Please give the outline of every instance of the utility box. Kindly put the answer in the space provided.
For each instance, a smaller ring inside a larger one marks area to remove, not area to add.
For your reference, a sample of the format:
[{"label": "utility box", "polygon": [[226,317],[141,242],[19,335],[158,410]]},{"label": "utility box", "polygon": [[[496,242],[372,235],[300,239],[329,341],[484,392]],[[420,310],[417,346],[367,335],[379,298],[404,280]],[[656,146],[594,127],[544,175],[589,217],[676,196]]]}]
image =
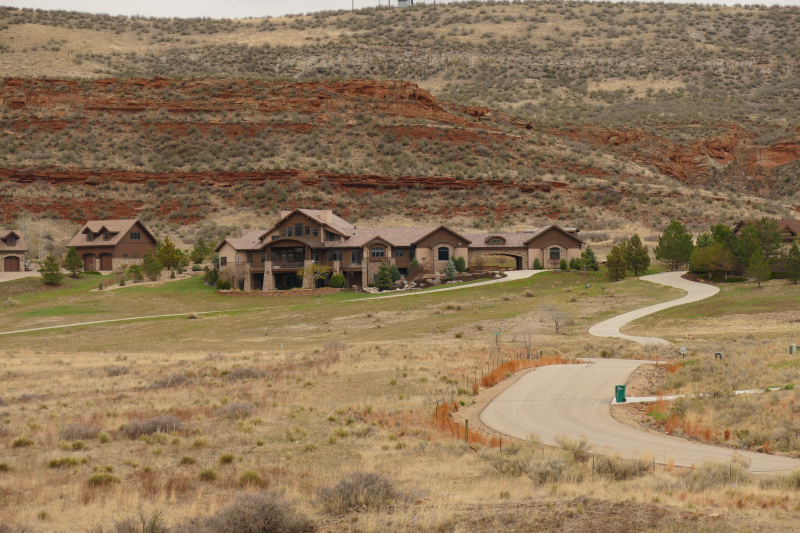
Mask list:
[{"label": "utility box", "polygon": [[626,385],[616,385],[615,388],[615,398],[617,403],[625,403],[626,401],[625,393],[626,389]]}]

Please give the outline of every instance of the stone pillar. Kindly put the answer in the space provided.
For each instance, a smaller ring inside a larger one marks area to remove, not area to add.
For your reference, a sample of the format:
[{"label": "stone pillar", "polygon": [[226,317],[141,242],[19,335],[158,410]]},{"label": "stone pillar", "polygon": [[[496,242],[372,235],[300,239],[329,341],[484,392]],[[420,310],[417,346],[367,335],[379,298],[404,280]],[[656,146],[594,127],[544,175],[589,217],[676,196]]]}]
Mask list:
[{"label": "stone pillar", "polygon": [[275,280],[273,272],[273,264],[270,260],[264,263],[264,278],[262,290],[266,291],[271,290],[275,290]]},{"label": "stone pillar", "polygon": [[339,261],[334,261],[333,264],[333,274],[337,274],[341,273],[341,262]]},{"label": "stone pillar", "polygon": [[244,291],[251,291],[252,280],[252,276],[250,272],[249,264],[245,263],[244,286]]},{"label": "stone pillar", "polygon": [[362,263],[362,289],[366,289],[369,283],[370,283],[368,278],[369,268],[368,270],[369,264],[369,260],[370,258],[368,249],[364,248],[363,252]]},{"label": "stone pillar", "polygon": [[[308,275],[303,275],[303,282],[302,289],[314,289],[314,283],[312,277]],[[304,265],[304,269],[307,273],[310,266],[316,263],[312,260],[305,260]]]}]

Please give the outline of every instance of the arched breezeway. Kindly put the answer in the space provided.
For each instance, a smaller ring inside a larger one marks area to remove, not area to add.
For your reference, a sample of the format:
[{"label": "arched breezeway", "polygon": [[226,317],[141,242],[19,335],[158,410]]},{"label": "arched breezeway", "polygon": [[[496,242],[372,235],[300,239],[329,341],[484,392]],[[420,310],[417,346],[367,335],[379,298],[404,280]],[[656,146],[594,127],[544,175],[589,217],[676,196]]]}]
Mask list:
[{"label": "arched breezeway", "polygon": [[500,256],[513,258],[515,261],[515,270],[528,270],[528,253],[527,249],[494,248],[477,249],[469,248],[469,261],[471,265],[476,265],[480,263],[482,258],[493,256]]}]

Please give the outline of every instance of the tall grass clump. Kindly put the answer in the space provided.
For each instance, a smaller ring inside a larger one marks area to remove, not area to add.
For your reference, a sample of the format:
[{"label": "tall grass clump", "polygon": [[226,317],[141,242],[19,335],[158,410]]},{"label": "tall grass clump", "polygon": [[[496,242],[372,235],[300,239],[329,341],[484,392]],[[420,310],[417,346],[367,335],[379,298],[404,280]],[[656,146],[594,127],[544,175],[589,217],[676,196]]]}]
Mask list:
[{"label": "tall grass clump", "polygon": [[396,503],[404,503],[413,499],[412,495],[397,490],[388,478],[377,473],[355,472],[342,479],[335,485],[318,490],[318,500],[325,511],[332,513],[340,513],[352,510],[366,508],[373,511],[387,508],[392,506]]},{"label": "tall grass clump", "polygon": [[147,419],[131,421],[123,427],[122,432],[129,438],[135,439],[143,435],[149,435],[155,433],[166,433],[178,431],[183,428],[183,422],[176,417],[171,415],[161,415]]},{"label": "tall grass clump", "polygon": [[282,496],[278,491],[266,491],[255,494],[242,494],[236,500],[213,515],[208,517],[192,519],[174,528],[172,533],[300,533],[313,530],[314,526],[310,519]]}]

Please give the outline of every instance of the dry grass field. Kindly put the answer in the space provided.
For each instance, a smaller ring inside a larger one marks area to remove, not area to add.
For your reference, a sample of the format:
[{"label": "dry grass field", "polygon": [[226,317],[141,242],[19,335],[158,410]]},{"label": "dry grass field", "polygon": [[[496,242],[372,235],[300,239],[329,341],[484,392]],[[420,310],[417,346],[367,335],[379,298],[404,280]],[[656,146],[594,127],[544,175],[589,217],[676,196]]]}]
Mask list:
[{"label": "dry grass field", "polygon": [[[162,512],[165,528],[189,527],[187,519],[213,516],[243,496],[277,490],[293,516],[305,515],[319,531],[713,531],[791,531],[800,500],[791,478],[760,481],[736,465],[736,488],[729,488],[729,465],[699,465],[695,471],[680,471],[660,466],[652,473],[651,458],[601,460],[593,474],[587,444],[565,441],[563,450],[542,448],[533,441],[492,449],[468,448],[439,431],[432,422],[433,394],[447,393],[466,405],[474,401],[470,377],[493,356],[509,357],[521,350],[521,333],[533,330],[535,346],[545,355],[573,359],[584,356],[651,357],[668,355],[612,340],[587,338],[587,327],[606,316],[679,296],[679,291],[632,279],[612,284],[578,274],[550,273],[526,280],[447,293],[421,294],[397,300],[349,301],[346,293],[316,298],[224,298],[192,278],[153,289],[132,287],[108,292],[89,292],[95,280],[70,281],[65,288],[42,291],[31,280],[3,283],[0,289],[20,303],[0,310],[4,332],[23,325],[53,325],[130,316],[158,306],[164,313],[219,309],[221,313],[194,320],[183,317],[75,327],[4,337],[0,355],[0,447],[0,521],[44,531],[130,531],[114,525],[138,513],[151,519]],[[378,472],[391,484],[375,482],[363,491],[370,497],[352,507],[325,491],[354,472]],[[573,317],[564,335],[556,335],[540,306],[555,301],[572,308]],[[495,330],[501,332],[501,352],[490,352]],[[275,309],[254,309],[268,299]]]}]

